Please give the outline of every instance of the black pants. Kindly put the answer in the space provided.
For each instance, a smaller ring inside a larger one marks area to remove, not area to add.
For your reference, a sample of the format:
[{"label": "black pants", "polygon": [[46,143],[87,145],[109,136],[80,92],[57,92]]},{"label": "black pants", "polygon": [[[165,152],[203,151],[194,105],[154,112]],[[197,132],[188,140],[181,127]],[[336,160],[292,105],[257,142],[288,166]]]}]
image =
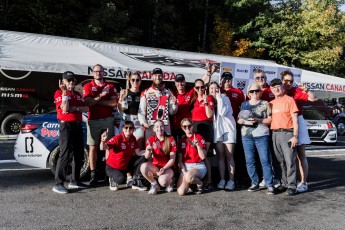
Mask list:
[{"label": "black pants", "polygon": [[[140,172],[141,158],[135,156],[132,156],[132,157],[128,165],[126,170],[122,170],[116,169],[112,167],[107,164],[105,170],[108,177],[113,179],[115,183],[120,184],[122,184],[127,176],[127,172],[133,172],[134,168],[137,167],[137,169],[139,168],[139,172]],[[135,171],[135,175],[137,172],[138,171]],[[137,166],[138,164],[139,166],[138,168]],[[139,160],[137,159],[139,158]]]},{"label": "black pants", "polygon": [[83,132],[81,122],[60,122],[59,131],[60,132],[59,137],[60,154],[57,163],[55,175],[55,180],[57,184],[62,183],[66,180],[69,164],[71,163],[72,167],[72,171],[71,180],[76,181],[80,180],[80,171],[82,166],[82,162],[84,157],[84,149]]},{"label": "black pants", "polygon": [[122,184],[124,181],[126,177],[127,170],[119,170],[112,167],[107,164],[106,165],[106,169],[105,167],[106,173],[108,177],[113,179],[115,183],[120,184]]}]

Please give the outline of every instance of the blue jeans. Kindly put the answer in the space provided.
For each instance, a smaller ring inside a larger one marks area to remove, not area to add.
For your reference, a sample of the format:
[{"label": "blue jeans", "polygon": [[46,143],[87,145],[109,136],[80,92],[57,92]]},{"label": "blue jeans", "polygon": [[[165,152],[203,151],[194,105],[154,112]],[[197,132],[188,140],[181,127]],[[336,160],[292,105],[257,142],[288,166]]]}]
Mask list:
[{"label": "blue jeans", "polygon": [[245,154],[246,164],[248,173],[250,177],[252,184],[259,185],[259,180],[256,168],[255,155],[255,148],[257,149],[261,163],[265,183],[267,187],[273,187],[272,170],[271,159],[269,149],[269,135],[265,136],[258,137],[248,136],[242,136],[242,141]]}]

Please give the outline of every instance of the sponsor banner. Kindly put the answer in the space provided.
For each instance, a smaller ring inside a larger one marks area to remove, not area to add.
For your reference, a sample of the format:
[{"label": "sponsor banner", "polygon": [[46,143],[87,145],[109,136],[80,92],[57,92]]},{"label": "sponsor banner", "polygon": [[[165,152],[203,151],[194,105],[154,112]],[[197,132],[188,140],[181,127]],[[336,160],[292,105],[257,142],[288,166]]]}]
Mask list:
[{"label": "sponsor banner", "polygon": [[332,84],[326,83],[309,82],[305,82],[305,83],[310,90],[328,91],[339,92],[344,92],[345,94],[345,85]]},{"label": "sponsor banner", "polygon": [[272,79],[276,78],[280,78],[280,73],[286,70],[290,70],[294,75],[295,84],[301,82],[301,76],[302,70],[293,68],[285,67],[279,67],[260,65],[250,65],[234,63],[226,62],[221,62],[220,75],[224,72],[231,72],[234,77],[233,83],[233,87],[239,88],[246,94],[247,87],[250,83],[254,82],[254,75],[253,77],[254,70],[259,69],[263,70],[265,72],[267,79],[268,84]]}]

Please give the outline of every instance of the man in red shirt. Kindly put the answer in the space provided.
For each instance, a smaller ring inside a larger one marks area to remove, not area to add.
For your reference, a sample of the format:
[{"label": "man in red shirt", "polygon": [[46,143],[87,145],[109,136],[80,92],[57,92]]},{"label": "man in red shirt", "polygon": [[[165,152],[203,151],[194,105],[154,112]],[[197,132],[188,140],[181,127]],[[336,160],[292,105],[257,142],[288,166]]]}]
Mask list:
[{"label": "man in red shirt", "polygon": [[243,91],[237,88],[234,88],[232,85],[233,76],[232,75],[230,72],[224,72],[221,77],[221,93],[225,93],[229,98],[232,106],[233,111],[233,115],[236,121],[240,110],[240,108],[241,104],[245,101],[245,97]]},{"label": "man in red shirt", "polygon": [[188,91],[186,91],[186,87],[185,89],[186,83],[185,78],[183,74],[177,74],[175,80],[175,84],[177,91],[173,92],[174,95],[177,99],[178,108],[178,112],[175,115],[171,116],[170,122],[171,122],[172,135],[173,135],[176,141],[178,141],[184,134],[184,133],[180,125],[181,121],[185,118],[190,118],[192,117],[191,110],[190,105],[191,107],[191,101],[193,97],[194,93],[194,89],[193,88]]},{"label": "man in red shirt", "polygon": [[317,99],[313,92],[309,91],[309,90],[306,86],[302,84],[298,84],[299,87],[294,87],[293,84],[294,80],[293,73],[288,70],[281,73],[281,80],[283,81],[286,94],[294,99],[297,105],[298,109],[298,120],[299,128],[298,137],[297,156],[300,175],[300,182],[297,186],[297,192],[306,192],[308,189],[307,181],[308,169],[308,162],[305,153],[305,145],[311,143],[308,132],[307,126],[302,114],[302,109],[303,101],[316,101]]},{"label": "man in red shirt", "polygon": [[255,69],[254,72],[254,79],[255,83],[256,83],[261,86],[262,92],[261,98],[259,99],[264,100],[269,102],[271,101],[275,98],[273,93],[271,92],[270,87],[267,83],[267,78],[263,70],[259,69]]},{"label": "man in red shirt", "polygon": [[83,89],[83,96],[90,109],[88,114],[87,133],[87,143],[89,146],[89,154],[91,174],[90,185],[93,186],[97,185],[98,182],[96,174],[97,153],[101,135],[103,130],[108,129],[108,139],[114,135],[114,118],[112,114],[113,109],[117,104],[118,99],[117,95],[116,90],[113,84],[107,83],[103,77],[104,73],[104,69],[100,64],[96,64],[93,68],[93,75],[94,79],[90,82],[85,85]]},{"label": "man in red shirt", "polygon": [[72,178],[68,186],[69,189],[78,188],[86,188],[86,186],[79,182],[80,170],[82,166],[84,148],[83,133],[81,124],[82,120],[82,112],[87,112],[88,108],[83,101],[81,96],[78,92],[74,90],[76,80],[73,72],[68,71],[63,73],[62,78],[63,78],[62,83],[59,79],[59,90],[56,91],[54,97],[54,101],[56,105],[57,117],[59,121],[59,138],[60,154],[57,163],[55,177],[56,184],[52,190],[58,193],[65,194],[69,191],[64,186],[64,181],[66,180],[68,164],[70,164],[70,160],[73,157],[74,164],[72,164]]}]

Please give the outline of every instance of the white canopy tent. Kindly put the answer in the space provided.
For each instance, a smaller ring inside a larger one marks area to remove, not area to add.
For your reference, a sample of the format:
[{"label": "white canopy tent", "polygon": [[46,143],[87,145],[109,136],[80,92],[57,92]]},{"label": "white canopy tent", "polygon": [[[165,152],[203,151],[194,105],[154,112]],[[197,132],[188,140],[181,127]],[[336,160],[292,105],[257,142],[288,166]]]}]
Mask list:
[{"label": "white canopy tent", "polygon": [[[207,59],[214,63],[229,62],[247,65],[256,65],[276,67],[284,67],[271,61],[255,59],[242,58],[190,52],[126,45],[86,40],[44,35],[0,30],[0,70],[13,70],[57,73],[61,73],[68,70],[80,75],[90,75],[91,67],[97,63],[102,64],[106,69],[106,75],[110,78],[123,78],[123,71],[128,69],[141,72],[144,79],[150,79],[150,71],[157,67],[163,68],[165,80],[173,80],[176,74],[181,73],[185,75],[187,81],[192,82],[196,79],[201,77],[205,72],[205,60]],[[329,87],[325,89],[314,87],[310,87],[316,90],[319,98],[332,97],[341,97],[345,96],[345,79],[309,71],[302,70],[302,82],[327,84],[331,83],[344,86],[344,91]]]}]

